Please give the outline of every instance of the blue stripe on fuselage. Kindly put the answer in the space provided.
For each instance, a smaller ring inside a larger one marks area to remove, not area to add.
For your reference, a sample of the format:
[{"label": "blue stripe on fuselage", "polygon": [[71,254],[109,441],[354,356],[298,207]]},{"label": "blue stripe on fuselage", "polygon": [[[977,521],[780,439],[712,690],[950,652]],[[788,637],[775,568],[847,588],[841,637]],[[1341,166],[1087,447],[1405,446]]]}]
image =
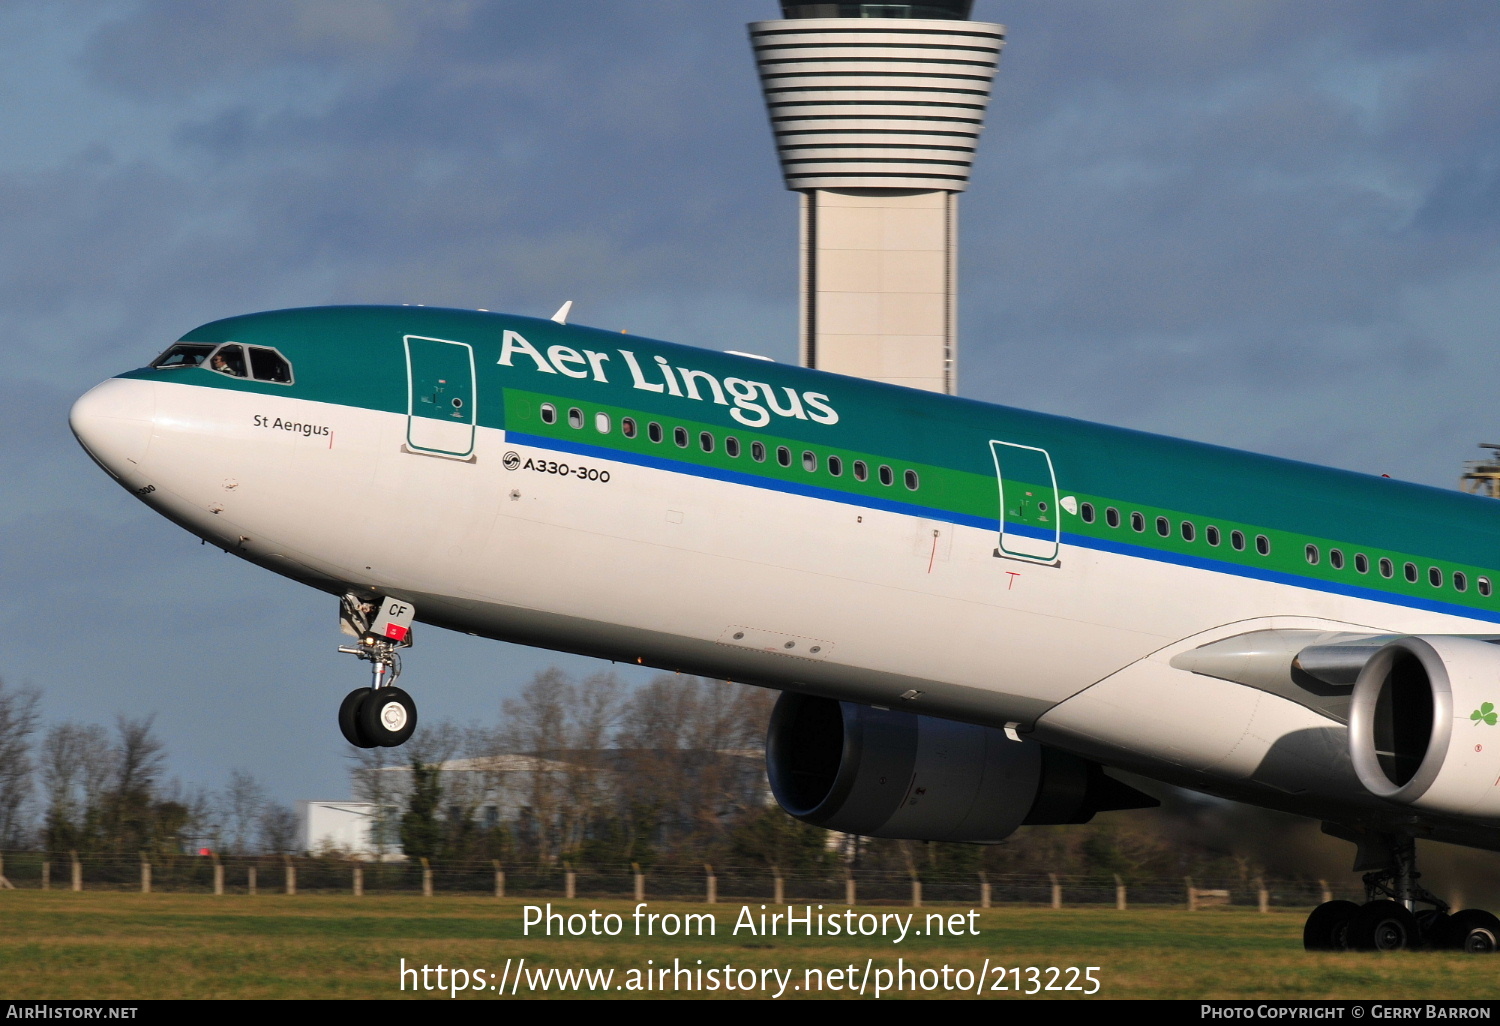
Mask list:
[{"label": "blue stripe on fuselage", "polygon": [[[744,472],[697,465],[667,458],[507,430],[507,441],[590,457],[845,504],[950,523],[998,533],[998,518],[978,517],[906,502],[861,495]],[[1303,577],[1290,573],[1064,531],[1062,544],[1176,565],[1399,606],[1500,623],[1500,610],[1488,611],[1462,605],[1352,585]],[[1026,525],[1009,525],[1007,532],[1050,541],[1052,534]]]}]

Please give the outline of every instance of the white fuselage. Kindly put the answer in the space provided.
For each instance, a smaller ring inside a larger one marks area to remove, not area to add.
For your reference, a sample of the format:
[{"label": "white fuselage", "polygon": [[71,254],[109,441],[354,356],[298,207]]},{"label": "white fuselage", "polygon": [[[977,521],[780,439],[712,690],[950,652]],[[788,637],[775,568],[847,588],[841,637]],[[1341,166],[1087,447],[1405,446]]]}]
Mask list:
[{"label": "white fuselage", "polygon": [[1214,792],[1317,814],[1324,802],[1378,805],[1352,775],[1343,724],[1288,698],[1168,666],[1173,654],[1225,637],[1271,627],[1400,634],[1481,632],[1489,625],[1465,618],[1090,548],[1064,546],[1056,565],[999,557],[994,531],[640,465],[515,444],[497,429],[479,427],[471,460],[416,454],[405,446],[408,418],[400,414],[159,381],[112,378],[79,401],[72,423],[93,456],[142,500],[198,535],[271,569],[338,593],[351,587],[408,599],[422,620],[467,632],[997,726],[1009,724],[1092,759]]}]

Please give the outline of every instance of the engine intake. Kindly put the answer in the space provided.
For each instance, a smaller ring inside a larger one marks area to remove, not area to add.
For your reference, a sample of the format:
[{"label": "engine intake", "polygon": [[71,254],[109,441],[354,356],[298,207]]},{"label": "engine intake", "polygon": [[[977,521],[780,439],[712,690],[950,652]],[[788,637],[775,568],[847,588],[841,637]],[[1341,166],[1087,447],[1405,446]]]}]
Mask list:
[{"label": "engine intake", "polygon": [[1085,823],[1098,811],[1156,806],[1157,801],[1104,775],[1100,766],[1027,740],[1013,740],[999,729],[783,692],[773,712],[767,742],[767,769],[773,793],[785,812],[827,829],[875,837],[991,843],[1003,840],[1023,824]]},{"label": "engine intake", "polygon": [[1412,636],[1385,644],[1365,665],[1354,687],[1349,717],[1350,758],[1362,784],[1377,796],[1422,810],[1468,816],[1500,816],[1500,732],[1492,712],[1500,701],[1500,648],[1478,639],[1448,636]]}]

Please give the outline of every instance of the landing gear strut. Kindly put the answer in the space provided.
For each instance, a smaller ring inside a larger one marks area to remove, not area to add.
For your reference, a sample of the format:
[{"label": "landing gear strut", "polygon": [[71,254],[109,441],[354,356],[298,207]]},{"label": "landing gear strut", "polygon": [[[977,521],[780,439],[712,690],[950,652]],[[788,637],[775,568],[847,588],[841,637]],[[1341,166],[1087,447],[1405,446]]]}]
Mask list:
[{"label": "landing gear strut", "polygon": [[[1322,903],[1309,915],[1304,928],[1305,950],[1369,950],[1388,951],[1419,948],[1436,948],[1474,952],[1494,952],[1500,944],[1500,920],[1485,910],[1469,909],[1450,915],[1450,906],[1418,884],[1414,838],[1405,834],[1377,834],[1325,824],[1326,833],[1356,842],[1359,848],[1355,869],[1372,869],[1363,876],[1367,901],[1363,905],[1341,900]],[[1431,906],[1418,913],[1417,905]]]},{"label": "landing gear strut", "polygon": [[357,646],[340,646],[339,652],[353,655],[371,663],[372,681],[370,687],[354,689],[342,702],[338,716],[340,731],[349,743],[361,748],[397,747],[409,739],[417,725],[417,709],[410,695],[393,684],[402,671],[399,649],[412,646],[410,623],[415,615],[412,605],[399,599],[385,598],[376,604],[349,592],[341,601],[341,630],[358,638]]}]

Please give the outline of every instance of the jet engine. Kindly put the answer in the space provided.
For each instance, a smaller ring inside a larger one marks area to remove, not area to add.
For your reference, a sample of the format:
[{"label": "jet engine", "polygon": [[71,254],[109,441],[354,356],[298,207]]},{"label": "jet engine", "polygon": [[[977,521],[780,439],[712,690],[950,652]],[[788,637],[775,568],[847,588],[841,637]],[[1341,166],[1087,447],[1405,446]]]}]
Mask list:
[{"label": "jet engine", "polygon": [[1412,636],[1384,645],[1365,665],[1354,686],[1349,718],[1349,739],[1352,762],[1361,782],[1376,796],[1421,810],[1465,816],[1500,817],[1500,664],[1500,647],[1477,639],[1451,636]]},{"label": "jet engine", "polygon": [[1083,823],[1099,811],[1156,806],[1156,800],[1104,775],[1100,766],[994,728],[784,692],[773,711],[767,741],[767,769],[773,793],[785,812],[827,829],[875,837],[990,843],[1001,841],[1023,824]]}]

